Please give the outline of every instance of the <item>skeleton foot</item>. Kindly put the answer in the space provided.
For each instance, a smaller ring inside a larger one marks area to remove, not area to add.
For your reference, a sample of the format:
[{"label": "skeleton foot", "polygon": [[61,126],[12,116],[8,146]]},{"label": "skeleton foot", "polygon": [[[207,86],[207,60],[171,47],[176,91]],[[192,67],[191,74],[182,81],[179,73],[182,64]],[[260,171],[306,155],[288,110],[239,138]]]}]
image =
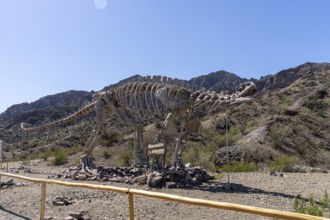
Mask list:
[{"label": "skeleton foot", "polygon": [[88,155],[83,155],[81,158],[81,170],[82,170],[89,173],[96,174],[97,172],[97,171],[93,163],[92,162],[92,158]]}]

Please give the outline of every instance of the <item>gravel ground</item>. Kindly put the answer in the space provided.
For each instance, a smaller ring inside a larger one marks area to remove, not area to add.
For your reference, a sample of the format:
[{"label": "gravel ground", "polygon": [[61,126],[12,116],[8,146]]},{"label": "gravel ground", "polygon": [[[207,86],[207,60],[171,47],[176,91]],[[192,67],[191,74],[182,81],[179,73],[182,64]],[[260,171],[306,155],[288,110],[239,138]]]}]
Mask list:
[{"label": "gravel ground", "polygon": [[[272,176],[268,173],[230,173],[231,190],[225,190],[224,187],[227,181],[227,176],[207,184],[187,189],[150,189],[145,186],[108,183],[101,183],[109,185],[140,189],[184,196],[194,198],[204,199],[281,210],[292,211],[293,198],[298,195],[306,198],[311,194],[317,199],[322,198],[325,190],[330,191],[330,173],[286,173],[282,176]],[[104,191],[100,191],[85,189],[72,188],[56,185],[47,185],[46,212],[47,219],[62,219],[68,216],[69,212],[83,212],[92,219],[100,220],[107,219],[129,219],[129,212],[127,195]],[[271,219],[265,217],[229,211],[194,206],[168,201],[161,200],[138,196],[134,196],[135,210],[135,219],[187,219],[191,220],[196,219]],[[40,195],[41,189],[39,184],[30,183],[15,179],[15,183],[25,183],[21,186],[12,187],[1,190],[0,201],[0,220],[23,219],[39,219],[40,201]],[[46,178],[60,170],[64,170],[66,168],[52,168],[39,163],[31,168],[39,174],[29,174],[21,172],[18,174],[40,178]],[[55,197],[67,197],[72,204],[61,206],[55,206],[52,202]],[[89,182],[87,183],[100,184],[97,182]],[[8,177],[2,177],[2,182]]]}]

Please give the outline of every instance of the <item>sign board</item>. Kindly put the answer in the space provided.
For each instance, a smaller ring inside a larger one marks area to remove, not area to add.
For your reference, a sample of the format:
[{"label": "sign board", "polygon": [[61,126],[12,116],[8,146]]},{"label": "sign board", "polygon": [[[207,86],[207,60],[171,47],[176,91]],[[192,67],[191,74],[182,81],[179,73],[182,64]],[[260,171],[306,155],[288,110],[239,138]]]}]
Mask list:
[{"label": "sign board", "polygon": [[146,153],[150,156],[151,155],[164,155],[165,153],[165,147],[163,143],[158,143],[160,144],[149,144],[148,146],[148,150],[147,148],[148,153]]}]

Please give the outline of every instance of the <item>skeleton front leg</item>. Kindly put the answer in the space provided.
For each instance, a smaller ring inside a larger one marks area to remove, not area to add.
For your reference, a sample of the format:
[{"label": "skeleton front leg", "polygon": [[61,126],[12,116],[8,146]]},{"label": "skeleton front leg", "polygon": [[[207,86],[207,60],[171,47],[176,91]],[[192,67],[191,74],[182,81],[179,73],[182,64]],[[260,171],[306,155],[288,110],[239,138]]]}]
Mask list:
[{"label": "skeleton front leg", "polygon": [[190,133],[187,131],[181,131],[180,136],[177,140],[175,148],[175,150],[172,162],[174,167],[175,167],[175,168],[183,165],[182,159],[181,158],[182,146],[184,138]]},{"label": "skeleton front leg", "polygon": [[135,164],[144,165],[148,165],[148,160],[146,154],[146,148],[143,143],[143,125],[141,124],[139,124],[135,126],[134,135],[134,160]]},{"label": "skeleton front leg", "polygon": [[99,100],[96,104],[95,106],[96,118],[96,125],[86,144],[86,148],[84,152],[84,154],[81,158],[82,169],[89,172],[93,172],[93,168],[94,170],[95,168],[92,162],[92,153],[101,136],[101,135],[103,128],[103,117],[105,104],[103,100]]}]

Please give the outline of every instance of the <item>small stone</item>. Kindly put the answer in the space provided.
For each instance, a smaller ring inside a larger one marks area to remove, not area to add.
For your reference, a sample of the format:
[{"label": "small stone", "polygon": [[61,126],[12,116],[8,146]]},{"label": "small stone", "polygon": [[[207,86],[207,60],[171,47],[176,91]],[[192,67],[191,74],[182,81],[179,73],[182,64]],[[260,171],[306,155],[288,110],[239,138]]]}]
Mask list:
[{"label": "small stone", "polygon": [[83,215],[83,213],[77,212],[69,212],[69,216],[71,216],[75,218],[80,219]]},{"label": "small stone", "polygon": [[170,189],[171,188],[176,188],[177,186],[178,185],[174,182],[166,182],[165,186],[166,184],[166,188]]},{"label": "small stone", "polygon": [[1,184],[5,185],[14,185],[14,179],[12,178],[10,178],[8,179]]},{"label": "small stone", "polygon": [[199,185],[202,184],[201,178],[199,176],[195,176],[197,177],[192,178],[192,182],[195,184]]},{"label": "small stone", "polygon": [[153,174],[149,174],[147,177],[147,184],[150,188],[151,186],[151,182],[155,175],[152,173]]},{"label": "small stone", "polygon": [[62,206],[66,204],[62,201],[55,201],[54,203],[53,201],[53,205],[58,206]]},{"label": "small stone", "polygon": [[270,174],[272,176],[277,176],[277,173],[275,171],[271,171]]},{"label": "small stone", "polygon": [[75,218],[71,216],[66,216],[68,217],[63,218],[63,220],[74,220]]},{"label": "small stone", "polygon": [[78,220],[91,220],[91,218],[89,216],[85,215],[84,215]]},{"label": "small stone", "polygon": [[89,177],[88,176],[84,174],[80,174],[75,177],[77,180],[82,180],[80,181],[85,180]]}]

